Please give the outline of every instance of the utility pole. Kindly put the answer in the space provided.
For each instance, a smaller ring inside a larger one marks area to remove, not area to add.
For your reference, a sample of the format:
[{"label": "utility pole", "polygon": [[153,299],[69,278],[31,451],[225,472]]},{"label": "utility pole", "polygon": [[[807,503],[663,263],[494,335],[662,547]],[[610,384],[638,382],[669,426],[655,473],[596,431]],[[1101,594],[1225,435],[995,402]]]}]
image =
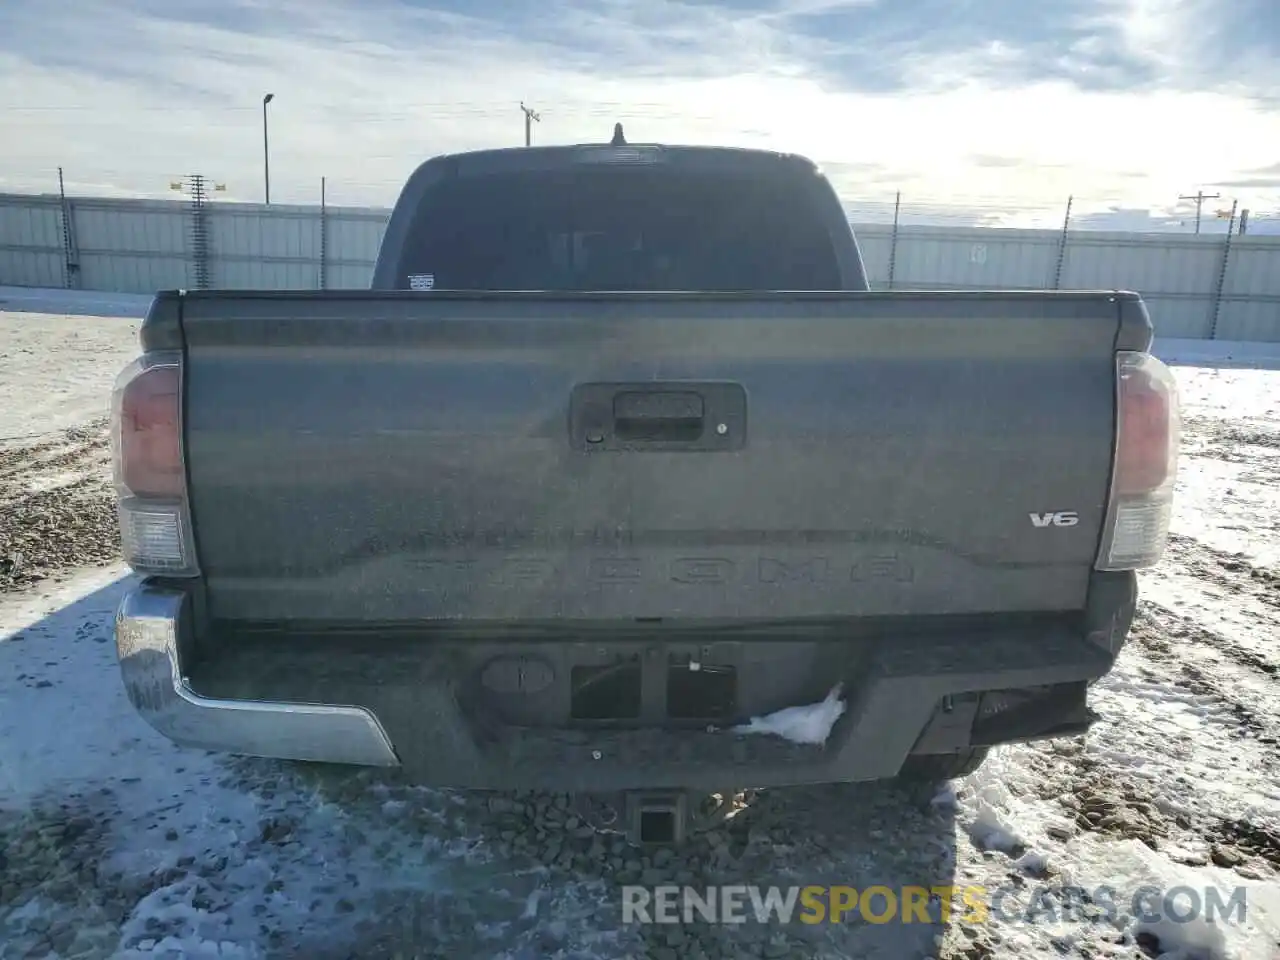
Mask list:
[{"label": "utility pole", "polygon": [[520,108],[524,115],[525,125],[525,147],[531,146],[531,124],[535,121],[540,122],[540,115],[532,109],[527,107],[521,101]]},{"label": "utility pole", "polygon": [[265,204],[270,205],[269,151],[267,106],[274,98],[274,93],[266,93],[262,99],[263,115],[263,137]]},{"label": "utility pole", "polygon": [[[208,178],[200,174],[193,174],[170,183],[170,189],[177,191],[186,191],[191,199],[190,248],[196,289],[206,289],[210,288],[212,251],[210,243],[211,231],[209,216],[210,187]],[[212,190],[218,192],[226,191],[225,184],[213,184]]]},{"label": "utility pole", "polygon": [[1196,201],[1195,233],[1200,234],[1202,207],[1204,200],[1209,199],[1217,199],[1222,196],[1218,194],[1207,195],[1201,190],[1195,195],[1180,195],[1178,200],[1192,200]]}]

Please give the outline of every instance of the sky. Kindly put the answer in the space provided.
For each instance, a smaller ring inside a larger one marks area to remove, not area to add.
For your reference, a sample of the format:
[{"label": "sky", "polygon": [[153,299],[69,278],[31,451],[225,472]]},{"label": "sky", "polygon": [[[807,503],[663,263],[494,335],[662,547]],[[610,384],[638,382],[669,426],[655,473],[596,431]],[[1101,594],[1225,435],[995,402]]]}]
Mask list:
[{"label": "sky", "polygon": [[531,129],[535,144],[606,141],[619,120],[631,141],[757,146],[802,153],[819,162],[842,196],[882,216],[900,190],[906,211],[945,206],[960,218],[1060,222],[1068,195],[1078,219],[1185,224],[1192,206],[1177,197],[1200,190],[1223,197],[1205,202],[1206,217],[1238,200],[1260,223],[1280,210],[1280,3],[1272,0],[702,0],[236,0],[202,4],[173,0],[1,0],[0,5],[0,191],[54,192],[60,165],[71,194],[173,196],[169,184],[195,171],[226,185],[224,200],[263,200],[263,95],[269,93],[271,200],[278,203],[316,203],[324,176],[329,204],[388,206],[413,166],[436,153],[524,144],[522,101],[541,115]]}]

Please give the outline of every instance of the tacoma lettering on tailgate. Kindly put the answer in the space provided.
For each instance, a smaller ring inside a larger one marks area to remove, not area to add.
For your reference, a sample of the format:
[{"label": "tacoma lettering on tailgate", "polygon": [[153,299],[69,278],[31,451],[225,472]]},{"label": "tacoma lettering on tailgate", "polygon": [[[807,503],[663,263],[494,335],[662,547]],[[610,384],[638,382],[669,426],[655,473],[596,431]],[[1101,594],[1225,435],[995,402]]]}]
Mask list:
[{"label": "tacoma lettering on tailgate", "polygon": [[[896,553],[866,555],[840,564],[820,556],[791,560],[762,556],[755,561],[742,563],[721,557],[682,557],[663,562],[633,558],[599,557],[586,560],[583,579],[594,584],[631,584],[660,579],[691,586],[712,586],[743,582],[779,585],[829,583],[838,580],[857,583],[871,580],[910,583],[915,580],[915,570],[910,561]],[[406,562],[427,576],[467,577],[474,583],[515,585],[523,583],[545,583],[571,571],[547,558],[507,557],[492,561],[476,559],[446,560],[431,558],[408,558]]]}]

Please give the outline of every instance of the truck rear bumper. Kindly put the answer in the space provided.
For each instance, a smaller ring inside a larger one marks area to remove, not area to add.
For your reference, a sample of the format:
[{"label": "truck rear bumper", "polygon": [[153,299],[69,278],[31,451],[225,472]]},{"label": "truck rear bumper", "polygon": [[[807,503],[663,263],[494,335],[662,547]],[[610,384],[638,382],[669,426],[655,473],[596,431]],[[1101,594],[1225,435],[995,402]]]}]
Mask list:
[{"label": "truck rear bumper", "polygon": [[[910,755],[947,753],[973,746],[1084,733],[1094,718],[1084,702],[1087,685],[1109,671],[1128,631],[1137,594],[1131,574],[1110,579],[1089,611],[1059,618],[1010,619],[948,632],[907,633],[862,644],[858,656],[848,655],[853,641],[795,642],[790,648],[820,683],[845,682],[845,709],[824,744],[796,744],[771,735],[737,733],[730,726],[541,725],[512,719],[475,697],[477,663],[497,661],[473,642],[403,644],[366,637],[337,648],[328,638],[259,639],[230,656],[198,656],[192,597],[182,589],[146,582],[127,595],[117,613],[116,638],[124,686],[136,710],[158,731],[180,745],[255,756],[404,768],[412,779],[438,786],[490,789],[537,789],[575,792],[650,789],[720,789],[879,779],[895,776]],[[566,674],[570,643],[545,644],[555,668]],[[807,692],[804,699],[778,706],[801,705],[822,699]],[[843,666],[829,667],[832,652],[841,653]],[[661,647],[648,643],[639,659]]]},{"label": "truck rear bumper", "polygon": [[192,690],[184,655],[191,647],[187,594],[143,585],[127,594],[117,610],[115,630],[117,650],[125,688],[134,707],[151,726],[175,742],[185,746],[259,756],[377,766],[398,766],[397,756],[377,717],[363,707],[205,697]]}]

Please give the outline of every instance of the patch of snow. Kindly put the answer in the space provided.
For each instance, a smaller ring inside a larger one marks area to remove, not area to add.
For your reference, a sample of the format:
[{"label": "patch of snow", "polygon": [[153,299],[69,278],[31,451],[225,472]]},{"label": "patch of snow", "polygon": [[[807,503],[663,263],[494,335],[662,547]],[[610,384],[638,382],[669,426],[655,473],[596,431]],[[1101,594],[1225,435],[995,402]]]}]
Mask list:
[{"label": "patch of snow", "polygon": [[1048,873],[1051,861],[1047,854],[1035,851],[1029,851],[1021,855],[1015,862],[1013,866],[1023,872],[1035,876],[1041,876]]},{"label": "patch of snow", "polygon": [[[1071,844],[1075,862],[1066,872],[1066,880],[1090,888],[1107,887],[1117,892],[1117,906],[1128,912],[1120,926],[1131,935],[1146,933],[1154,935],[1166,960],[1274,960],[1274,950],[1266,941],[1276,933],[1275,920],[1280,918],[1259,908],[1259,898],[1252,897],[1253,890],[1269,886],[1246,881],[1213,868],[1196,868],[1175,864],[1136,840],[1118,840],[1107,843],[1090,842],[1093,838],[1081,838]],[[1229,905],[1235,891],[1244,890],[1245,913],[1209,919],[1207,903],[1213,890],[1221,905]]]},{"label": "patch of snow", "polygon": [[[1280,449],[1250,446],[1241,441],[1251,433],[1280,435],[1280,371],[1269,369],[1211,369],[1185,365],[1175,369],[1184,426],[1171,529],[1220,551],[1235,551],[1264,566],[1280,566]],[[1214,434],[1221,427],[1231,428],[1220,437]],[[1274,347],[1280,353],[1280,345],[1261,344],[1260,348]]]},{"label": "patch of snow", "polygon": [[955,787],[950,780],[939,785],[937,791],[930,801],[931,806],[940,810],[954,810],[958,805],[958,798]]},{"label": "patch of snow", "polygon": [[[1272,614],[1263,600],[1211,584],[1186,574],[1172,564],[1164,564],[1147,573],[1142,584],[1142,597],[1188,623],[1224,637],[1231,637],[1231,647],[1263,663],[1269,662],[1280,666],[1280,645],[1273,634],[1257,628]],[[1264,677],[1255,676],[1245,683],[1267,684],[1259,689],[1271,689]],[[1221,657],[1226,651],[1221,649],[1204,652]]]},{"label": "patch of snow", "polygon": [[734,732],[746,734],[773,734],[796,744],[819,745],[825,743],[836,722],[845,711],[846,706],[842,698],[842,684],[837,684],[821,702],[809,705],[789,707],[764,716],[751,718],[749,722],[735,727]]},{"label": "patch of snow", "polygon": [[[234,957],[358,955],[380,949],[360,931],[423,926],[416,943],[434,943],[430,926],[458,904],[485,904],[486,915],[472,920],[471,954],[512,957],[637,955],[629,932],[606,903],[607,882],[548,883],[546,868],[516,863],[492,830],[475,831],[456,796],[371,775],[367,780],[301,765],[238,761],[172,745],[139,719],[123,694],[111,635],[111,616],[132,575],[117,565],[0,599],[0,806],[22,810],[42,795],[84,791],[107,797],[109,832],[100,868],[140,883],[116,957]],[[1001,747],[974,774],[938,790],[928,822],[938,829],[910,863],[894,861],[896,840],[881,825],[821,854],[826,862],[782,863],[778,849],[766,853],[801,884],[825,870],[834,884],[894,878],[913,885],[940,863],[956,883],[1008,889],[1012,871],[1029,886],[1047,882],[1118,891],[1116,919],[1031,923],[993,919],[987,927],[956,932],[950,953],[912,944],[880,926],[830,931],[817,956],[967,955],[1042,960],[1068,955],[1134,958],[1133,937],[1154,935],[1165,960],[1273,960],[1280,935],[1280,883],[1209,865],[1209,838],[1187,832],[1149,838],[1157,849],[1119,833],[1081,828],[1064,805],[1088,783],[1104,790],[1123,784],[1166,820],[1237,821],[1274,830],[1280,806],[1274,739],[1280,716],[1275,680],[1230,657],[1231,650],[1275,661],[1280,617],[1257,597],[1205,579],[1171,560],[1141,576],[1141,595],[1159,616],[1184,618],[1201,632],[1173,637],[1163,658],[1133,642],[1091,697],[1102,718],[1086,737],[1050,745]],[[65,427],[105,412],[105,389],[136,350],[136,324],[25,314],[0,318],[0,433]],[[1280,515],[1275,485],[1249,476],[1262,460],[1252,447],[1246,464],[1184,455],[1173,529],[1207,546],[1273,565],[1278,537],[1265,526]],[[1234,346],[1207,365],[1176,368],[1185,412],[1196,419],[1280,429],[1280,373],[1224,368],[1250,354],[1261,368],[1271,347],[1245,352]],[[1215,890],[1225,903],[1238,888],[1247,892],[1244,920],[1179,922],[1172,916],[1143,917],[1126,899],[1145,886]],[[845,709],[839,686],[822,702],[755,719],[739,730],[822,744]],[[20,923],[56,906],[34,898],[3,918]],[[1165,340],[1156,349],[1172,357],[1183,349]],[[55,313],[73,309],[61,300],[41,307]],[[967,952],[969,935],[982,938],[982,951]],[[1208,685],[1187,683],[1188,670]]]},{"label": "patch of snow", "polygon": [[1171,528],[1172,532],[1185,535],[1219,551],[1236,552],[1263,566],[1280,566],[1280,485],[1249,478],[1257,466],[1184,455],[1180,457]]},{"label": "patch of snow", "polygon": [[1276,397],[1273,389],[1277,372],[1264,367],[1219,369],[1188,364],[1174,367],[1173,371],[1178,385],[1179,400],[1185,415],[1219,418],[1225,420],[1258,420],[1270,422],[1274,430],[1276,418],[1280,415],[1280,397]]},{"label": "patch of snow", "polygon": [[[130,945],[116,953],[121,958],[159,957],[171,956],[178,958],[236,958],[240,960],[257,960],[264,955],[254,944],[242,945],[234,940],[233,920],[229,911],[214,912],[213,907],[225,907],[208,896],[195,879],[189,879],[155,890],[140,901],[121,929],[121,943]],[[156,938],[153,930],[179,930]],[[203,892],[205,899],[204,905],[196,905]]]},{"label": "patch of snow", "polygon": [[978,848],[984,850],[998,850],[1012,854],[1026,847],[1026,843],[1019,834],[1016,825],[1002,812],[1009,807],[1008,790],[1002,782],[988,781],[980,787],[971,805],[972,821],[969,826],[969,834]]},{"label": "patch of snow", "polygon": [[1192,366],[1233,366],[1280,369],[1280,342],[1222,341],[1216,340],[1156,337],[1151,348],[1152,353],[1167,363]]},{"label": "patch of snow", "polygon": [[66,470],[68,471],[53,471],[39,474],[24,484],[25,491],[31,493],[50,491],[71,486],[82,481],[84,477],[83,472]]},{"label": "patch of snow", "polygon": [[[20,597],[0,601],[0,757],[0,806],[20,806],[36,795],[63,784],[75,784],[112,778],[120,768],[119,750],[144,743],[171,761],[176,752],[152,741],[150,730],[125,700],[116,665],[111,619],[128,581],[127,570],[122,564],[80,575]],[[114,735],[104,742],[104,731]],[[49,709],[57,703],[56,717]]]},{"label": "patch of snow", "polygon": [[[0,442],[27,441],[109,415],[111,388],[118,373],[138,354],[138,319],[45,313],[0,312]],[[0,311],[5,308],[6,292],[0,288]]]},{"label": "patch of snow", "polygon": [[36,288],[0,286],[0,311],[46,314],[72,314],[80,316],[98,316],[139,319],[143,318],[153,299],[153,295],[53,288]]}]

